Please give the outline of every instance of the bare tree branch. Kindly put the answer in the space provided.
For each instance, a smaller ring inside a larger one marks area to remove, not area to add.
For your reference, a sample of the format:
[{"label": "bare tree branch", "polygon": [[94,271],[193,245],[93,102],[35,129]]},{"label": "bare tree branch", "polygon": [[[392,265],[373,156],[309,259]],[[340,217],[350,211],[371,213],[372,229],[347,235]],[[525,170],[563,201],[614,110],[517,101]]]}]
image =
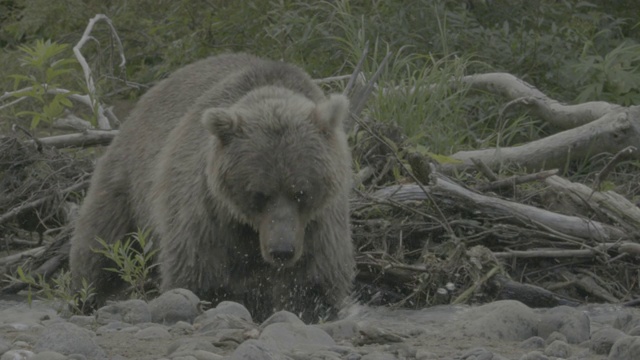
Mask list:
[{"label": "bare tree branch", "polygon": [[[118,133],[118,130],[86,130],[85,132],[79,133],[60,135],[42,138],[37,140],[43,145],[50,146],[57,148],[80,147],[85,147],[99,145],[108,145]],[[24,142],[33,144],[34,140]]]},{"label": "bare tree branch", "polygon": [[83,70],[88,90],[89,101],[92,109],[96,109],[96,116],[99,128],[107,130],[111,128],[109,121],[102,106],[98,106],[95,86],[91,70],[86,60],[80,51],[87,41],[91,39],[90,35],[96,23],[100,21],[105,21],[108,25],[111,31],[111,34],[117,45],[121,60],[119,65],[121,69],[124,69],[126,62],[124,55],[124,50],[120,39],[110,19],[105,14],[98,14],[90,20],[81,38],[73,48],[74,53]]},{"label": "bare tree branch", "polygon": [[[472,159],[475,158],[480,160],[492,169],[498,169],[504,165],[516,164],[531,171],[535,171],[543,169],[562,168],[568,161],[584,159],[603,152],[616,153],[625,148],[640,143],[640,105],[628,108],[621,107],[614,111],[604,115],[599,119],[581,126],[552,135],[548,137],[518,146],[466,151],[461,151],[449,156],[454,159],[461,160],[461,164],[449,164],[443,167],[444,171],[461,170],[474,166]],[[640,157],[637,151],[630,155],[637,159]]]},{"label": "bare tree branch", "polygon": [[565,105],[549,97],[530,84],[508,73],[488,73],[466,76],[461,78],[461,82],[469,84],[472,88],[479,89],[502,95],[512,100],[508,105],[524,105],[531,109],[535,114],[556,127],[563,129],[568,129],[583,125],[623,108],[618,105],[600,101],[590,102],[574,105]]}]

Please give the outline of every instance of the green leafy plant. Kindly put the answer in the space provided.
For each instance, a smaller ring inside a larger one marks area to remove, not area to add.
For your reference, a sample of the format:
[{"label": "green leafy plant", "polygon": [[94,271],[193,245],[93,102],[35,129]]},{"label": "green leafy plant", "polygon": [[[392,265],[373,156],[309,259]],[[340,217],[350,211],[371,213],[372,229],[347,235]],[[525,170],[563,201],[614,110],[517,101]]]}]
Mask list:
[{"label": "green leafy plant", "polygon": [[30,128],[34,129],[42,122],[51,123],[57,118],[61,116],[66,108],[71,108],[73,105],[70,99],[74,92],[59,88],[61,77],[74,71],[73,66],[77,61],[73,58],[58,58],[68,48],[68,44],[59,44],[49,41],[37,40],[34,45],[23,45],[19,47],[21,54],[19,60],[21,65],[25,70],[25,74],[13,74],[8,76],[14,80],[14,91],[10,94],[19,100],[33,99],[37,104],[34,109],[19,111],[15,115],[31,117]]},{"label": "green leafy plant", "polygon": [[[27,295],[27,299],[30,306],[34,295],[41,299],[53,302],[60,301],[74,314],[81,314],[85,313],[85,306],[90,303],[91,299],[95,294],[94,290],[89,283],[84,280],[82,282],[82,288],[76,291],[71,287],[71,273],[67,271],[62,271],[49,282],[41,273],[34,277],[31,273],[26,273],[22,267],[18,267],[15,276],[7,275],[8,279],[13,282],[21,282],[27,284],[28,288]],[[65,311],[65,308],[60,308],[59,311]]]},{"label": "green leafy plant", "polygon": [[627,106],[640,103],[640,44],[623,43],[604,55],[583,55],[577,64],[572,66],[575,73],[575,84],[580,88],[580,93],[576,99],[577,103],[594,100],[604,100]]},{"label": "green leafy plant", "polygon": [[105,270],[117,273],[123,281],[130,285],[132,293],[132,297],[138,298],[147,299],[149,294],[145,285],[150,276],[153,269],[157,264],[152,261],[159,249],[155,248],[150,238],[150,230],[140,230],[127,236],[123,243],[120,239],[111,245],[102,239],[96,239],[102,247],[101,249],[94,249],[95,253],[101,254],[112,260],[115,266],[111,268],[105,268]]}]

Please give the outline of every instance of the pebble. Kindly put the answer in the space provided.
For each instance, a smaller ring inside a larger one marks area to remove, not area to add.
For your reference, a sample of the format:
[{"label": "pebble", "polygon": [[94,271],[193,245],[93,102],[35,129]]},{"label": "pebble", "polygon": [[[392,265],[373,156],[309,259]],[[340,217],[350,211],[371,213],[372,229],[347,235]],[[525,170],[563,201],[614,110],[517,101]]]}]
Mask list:
[{"label": "pebble", "polygon": [[281,354],[270,348],[264,343],[255,339],[251,339],[244,342],[229,356],[229,360],[281,360],[290,359],[286,356]]},{"label": "pebble", "polygon": [[71,323],[65,322],[50,325],[46,327],[34,345],[34,349],[38,352],[50,350],[65,354],[81,354],[92,359],[107,359],[106,353],[98,346],[94,340],[95,335],[89,331]]},{"label": "pebble", "polygon": [[608,360],[635,360],[640,359],[640,337],[636,336],[628,336],[622,338],[615,342],[611,349],[609,353]]},{"label": "pebble", "polygon": [[151,322],[152,320],[148,304],[142,300],[136,299],[132,299],[111,304],[98,309],[96,316],[96,321],[100,324],[107,324],[116,321],[123,322],[131,324],[135,324],[147,322]]},{"label": "pebble", "polygon": [[359,328],[358,324],[354,321],[349,319],[344,319],[322,324],[317,326],[329,334],[336,341],[353,339],[355,337],[359,334]]},{"label": "pebble", "polygon": [[567,358],[572,355],[571,348],[565,341],[559,340],[555,340],[546,347],[544,351],[545,355],[560,358]]},{"label": "pebble", "polygon": [[69,322],[84,328],[89,328],[95,324],[96,320],[94,316],[74,315],[69,318]]},{"label": "pebble", "polygon": [[147,327],[136,332],[134,336],[138,339],[148,340],[153,339],[168,339],[172,336],[168,330],[163,327],[158,325],[159,326],[153,326]]},{"label": "pebble", "polygon": [[192,291],[182,288],[169,290],[149,302],[149,309],[151,316],[151,321],[156,323],[172,325],[180,321],[190,323],[200,314],[198,307],[200,300]]},{"label": "pebble", "polygon": [[566,343],[567,341],[567,339],[565,335],[559,332],[555,331],[554,331],[546,338],[545,343],[547,345],[551,344],[552,343],[557,340],[558,340],[562,341]]},{"label": "pebble", "polygon": [[28,360],[33,358],[34,357],[34,353],[28,350],[12,350],[5,352],[0,358],[0,360]]},{"label": "pebble", "polygon": [[64,355],[57,352],[51,351],[44,351],[37,354],[32,358],[29,360],[64,360],[68,357]]},{"label": "pebble", "polygon": [[535,336],[521,342],[520,344],[520,348],[525,349],[543,349],[545,346],[545,340],[539,336]]},{"label": "pebble", "polygon": [[622,338],[627,336],[624,332],[618,329],[611,327],[606,327],[594,332],[591,336],[590,343],[589,343],[591,350],[598,354],[604,355],[609,353],[614,343],[618,340]]},{"label": "pebble", "polygon": [[276,312],[265,320],[260,326],[261,329],[263,329],[267,326],[274,323],[287,323],[298,324],[302,325],[305,323],[298,317],[293,313],[286,311],[282,310],[277,312]]},{"label": "pebble", "polygon": [[292,350],[297,347],[302,347],[309,349],[318,350],[336,345],[335,341],[326,332],[319,328],[309,325],[303,325],[288,323],[274,323],[264,328],[258,339],[270,348],[285,353]]},{"label": "pebble", "polygon": [[519,360],[549,360],[549,357],[544,354],[543,352],[539,351],[533,351],[523,355]]},{"label": "pebble", "polygon": [[2,354],[6,352],[11,349],[11,345],[10,342],[9,342],[3,338],[0,338],[0,354]]},{"label": "pebble", "polygon": [[554,331],[563,334],[566,338],[567,343],[578,344],[587,340],[590,338],[590,321],[587,315],[583,312],[571,307],[565,306],[559,306],[548,310],[542,317],[538,325],[538,336],[545,338],[549,337]]},{"label": "pebble", "polygon": [[522,341],[536,335],[536,327],[539,321],[538,317],[531,308],[517,301],[511,300],[501,300],[471,309],[462,316],[463,320],[465,324],[462,328],[462,333],[466,336],[479,336],[487,339],[496,340]]},{"label": "pebble", "polygon": [[0,298],[0,360],[137,359],[143,354],[148,358],[174,360],[209,360],[232,359],[255,360],[300,360],[305,359],[344,360],[381,360],[404,359],[429,360],[454,358],[462,360],[500,360],[507,359],[499,353],[503,346],[511,351],[509,359],[531,360],[605,358],[609,360],[637,360],[640,356],[640,326],[640,309],[618,307],[606,318],[600,312],[593,334],[589,310],[561,307],[534,310],[516,301],[505,300],[474,307],[456,306],[417,310],[399,310],[359,306],[359,310],[347,313],[339,320],[318,324],[306,324],[294,314],[279,310],[260,324],[254,323],[250,314],[242,304],[226,301],[205,312],[199,310],[200,300],[192,292],[182,289],[174,289],[147,303],[141,300],[117,301],[97,310],[94,315],[62,317],[42,302],[37,302],[30,308],[19,302],[8,303]]}]

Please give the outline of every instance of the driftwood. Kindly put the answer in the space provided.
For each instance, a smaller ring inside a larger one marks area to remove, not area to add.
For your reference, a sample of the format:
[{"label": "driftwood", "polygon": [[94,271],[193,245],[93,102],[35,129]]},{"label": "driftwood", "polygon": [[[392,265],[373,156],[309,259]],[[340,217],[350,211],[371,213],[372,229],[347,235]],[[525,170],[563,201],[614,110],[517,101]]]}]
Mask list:
[{"label": "driftwood", "polygon": [[89,94],[86,96],[90,98],[91,108],[95,109],[95,113],[99,129],[108,130],[112,128],[109,119],[116,124],[118,121],[112,112],[99,104],[92,72],[86,60],[81,51],[82,47],[89,41],[93,39],[91,33],[96,23],[103,21],[107,23],[111,32],[111,37],[117,46],[120,57],[120,62],[119,67],[124,74],[126,59],[124,55],[124,49],[116,30],[111,21],[105,14],[98,14],[91,19],[78,43],[73,47],[73,51],[77,59],[83,70],[84,75]]},{"label": "driftwood", "polygon": [[640,226],[640,209],[635,205],[619,194],[612,191],[607,191],[603,192],[595,191],[583,184],[571,182],[558,176],[551,176],[544,181],[553,188],[555,192],[568,196],[576,203],[587,204],[589,209],[610,219],[614,223],[618,224],[630,236],[637,237]]},{"label": "driftwood", "polygon": [[30,144],[40,143],[42,145],[58,148],[77,147],[87,147],[101,145],[108,145],[118,133],[118,130],[86,130],[80,133],[67,134],[41,138],[34,140],[25,141]]},{"label": "driftwood", "polygon": [[[627,233],[622,229],[606,224],[574,216],[559,214],[516,202],[479,194],[463,187],[441,175],[436,178],[436,184],[426,188],[433,197],[452,199],[466,207],[479,211],[505,217],[511,221],[531,224],[544,230],[550,230],[575,239],[591,239],[599,241],[612,241],[629,238]],[[380,190],[372,194],[372,196],[384,200],[389,199],[397,201],[419,201],[428,200],[427,194],[418,186],[413,184],[391,186]]]},{"label": "driftwood", "polygon": [[461,78],[461,83],[468,84],[471,88],[501,95],[510,100],[506,107],[519,105],[530,109],[533,113],[554,126],[563,129],[571,129],[589,123],[606,115],[623,109],[622,106],[601,101],[590,102],[574,105],[566,105],[550,98],[532,85],[508,73],[487,73],[466,76]]},{"label": "driftwood", "polygon": [[[474,166],[472,159],[479,159],[492,169],[498,169],[506,165],[515,164],[530,171],[562,167],[570,161],[585,159],[600,153],[610,153],[614,154],[628,147],[640,143],[640,105],[628,108],[617,108],[613,111],[592,122],[519,146],[457,152],[449,157],[461,161],[461,163],[445,166],[447,171],[468,169]],[[634,158],[639,158],[636,152]]]},{"label": "driftwood", "polygon": [[580,304],[570,299],[564,298],[555,293],[543,288],[534,285],[518,283],[503,275],[496,275],[491,280],[489,285],[495,294],[497,299],[502,299],[517,300],[531,307],[553,307],[562,305],[575,306]]}]

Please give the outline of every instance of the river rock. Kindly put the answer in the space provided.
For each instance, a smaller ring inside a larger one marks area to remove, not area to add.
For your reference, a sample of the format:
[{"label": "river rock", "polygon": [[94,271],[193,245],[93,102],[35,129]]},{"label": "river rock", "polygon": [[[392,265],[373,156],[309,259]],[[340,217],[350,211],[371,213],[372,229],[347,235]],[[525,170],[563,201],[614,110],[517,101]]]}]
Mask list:
[{"label": "river rock", "polygon": [[0,338],[0,354],[2,354],[9,350],[11,348],[11,344],[5,339],[1,337]]},{"label": "river rock", "polygon": [[261,329],[263,329],[269,325],[275,323],[289,323],[293,324],[304,325],[304,323],[298,316],[288,311],[282,310],[275,313],[266,319],[260,326]]},{"label": "river rock", "polygon": [[317,326],[329,334],[333,339],[337,341],[344,340],[348,340],[353,338],[357,336],[359,332],[359,328],[358,324],[354,321],[350,319],[344,319],[317,325]]},{"label": "river rock", "polygon": [[381,352],[376,351],[365,355],[361,357],[361,360],[394,360],[398,359],[392,354]]},{"label": "river rock", "polygon": [[136,332],[134,336],[138,339],[144,339],[148,340],[153,339],[167,339],[171,338],[171,335],[167,329],[160,325],[156,325],[154,326],[150,326],[142,329]]},{"label": "river rock", "polygon": [[559,358],[566,358],[570,357],[572,353],[571,348],[565,341],[559,340],[555,340],[546,347],[544,351],[545,355]]},{"label": "river rock", "polygon": [[631,332],[634,332],[634,329],[640,329],[640,315],[628,313],[624,313],[617,316],[613,323],[613,327],[622,331],[631,336]]},{"label": "river rock", "polygon": [[549,360],[549,357],[544,354],[543,352],[539,351],[536,350],[523,355],[518,359],[521,360]]},{"label": "river rock", "polygon": [[96,320],[94,316],[76,315],[74,315],[69,318],[69,322],[84,328],[89,328],[95,324]]},{"label": "river rock", "polygon": [[96,317],[96,321],[100,324],[104,325],[114,321],[120,321],[125,323],[134,324],[148,322],[152,322],[151,313],[148,304],[142,300],[136,299],[121,301],[109,304],[97,310]]},{"label": "river rock", "polygon": [[35,354],[31,351],[23,349],[20,349],[16,350],[10,350],[6,352],[0,356],[0,360],[29,360],[33,358]]},{"label": "river rock", "polygon": [[50,325],[45,328],[40,336],[35,343],[34,349],[39,352],[48,350],[58,352],[65,355],[74,354],[81,354],[91,359],[107,359],[106,353],[95,342],[92,333],[71,323],[64,322]]},{"label": "river rock", "polygon": [[258,339],[270,348],[282,353],[286,353],[296,348],[304,348],[305,350],[314,349],[321,350],[328,347],[337,345],[331,336],[321,329],[310,325],[302,325],[286,323],[275,323],[268,326],[263,330]]},{"label": "river rock", "polygon": [[227,314],[216,314],[212,316],[198,317],[193,325],[196,329],[196,333],[204,335],[207,334],[214,334],[219,330],[243,330],[243,331],[252,329],[256,327],[256,325],[241,318],[235,315]]},{"label": "river rock", "polygon": [[228,315],[232,315],[248,322],[252,322],[252,317],[250,313],[245,306],[236,302],[228,301],[221,301],[215,308],[207,310],[201,315],[197,318],[200,319],[210,317],[214,317],[221,314]]},{"label": "river rock", "polygon": [[530,338],[521,342],[520,344],[520,348],[530,350],[539,349],[543,349],[545,346],[545,340],[538,336],[534,336]]},{"label": "river rock", "polygon": [[640,337],[636,336],[627,336],[616,341],[612,347],[607,360],[636,360],[640,359]]},{"label": "river rock", "polygon": [[201,300],[191,291],[186,289],[178,288],[167,291],[149,302],[149,307],[152,321],[156,323],[171,325],[179,321],[185,321],[191,324],[200,313],[198,307]]},{"label": "river rock", "polygon": [[44,351],[37,354],[32,358],[29,360],[66,360],[67,358],[68,357],[64,355],[57,352],[51,351]]},{"label": "river rock", "polygon": [[479,336],[488,339],[518,341],[525,340],[536,335],[536,328],[539,321],[538,316],[534,313],[532,309],[518,301],[510,300],[503,300],[473,308],[460,316],[461,326],[461,332],[466,336]]},{"label": "river rock", "polygon": [[620,339],[627,336],[624,332],[618,329],[610,327],[606,327],[594,332],[591,336],[590,347],[596,354],[600,354],[604,355],[609,353],[614,343]]},{"label": "river rock", "polygon": [[556,331],[566,336],[567,343],[578,344],[587,340],[590,338],[590,321],[587,315],[583,312],[567,306],[559,306],[549,310],[541,316],[541,320],[538,326],[538,336],[546,338]]},{"label": "river rock", "polygon": [[239,346],[235,350],[228,358],[228,360],[292,360],[291,358],[284,355],[271,348],[263,342],[255,339],[251,339],[244,342]]}]

